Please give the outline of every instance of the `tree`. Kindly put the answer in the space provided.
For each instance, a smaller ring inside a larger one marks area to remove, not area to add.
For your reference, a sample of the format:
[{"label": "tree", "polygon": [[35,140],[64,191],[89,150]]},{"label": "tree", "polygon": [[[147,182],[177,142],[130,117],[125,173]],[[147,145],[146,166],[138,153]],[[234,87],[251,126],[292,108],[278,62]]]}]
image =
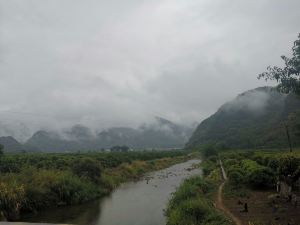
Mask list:
[{"label": "tree", "polygon": [[243,184],[244,182],[244,174],[238,169],[234,169],[236,170],[232,170],[229,174],[229,179],[230,183],[235,184],[233,185],[239,186]]},{"label": "tree", "polygon": [[292,58],[289,58],[285,56],[280,56],[284,60],[285,66],[286,67],[282,68],[275,66],[271,67],[271,66],[268,67],[266,72],[259,74],[258,79],[262,78],[266,80],[275,80],[279,83],[278,88],[279,91],[283,93],[294,93],[298,95],[300,95],[300,33],[298,36],[298,40],[295,41],[292,50]]},{"label": "tree", "polygon": [[250,184],[255,187],[259,188],[270,187],[275,184],[275,175],[273,171],[269,168],[265,167],[260,167],[250,172],[248,179],[249,184]]},{"label": "tree", "polygon": [[286,178],[286,177],[290,177],[294,180],[291,181],[295,182],[297,181],[299,177],[298,176],[300,164],[300,160],[292,155],[288,155],[286,156],[281,158],[279,162],[279,175],[280,175]]},{"label": "tree", "polygon": [[205,158],[212,156],[216,156],[218,155],[218,151],[216,150],[215,145],[211,144],[209,144],[205,145],[202,149],[202,150],[204,157],[207,157]]},{"label": "tree", "polygon": [[4,146],[0,144],[0,160],[1,158],[2,157],[4,153],[3,150]]},{"label": "tree", "polygon": [[111,149],[112,152],[128,152],[129,151],[129,147],[124,145],[125,146],[113,146]]}]

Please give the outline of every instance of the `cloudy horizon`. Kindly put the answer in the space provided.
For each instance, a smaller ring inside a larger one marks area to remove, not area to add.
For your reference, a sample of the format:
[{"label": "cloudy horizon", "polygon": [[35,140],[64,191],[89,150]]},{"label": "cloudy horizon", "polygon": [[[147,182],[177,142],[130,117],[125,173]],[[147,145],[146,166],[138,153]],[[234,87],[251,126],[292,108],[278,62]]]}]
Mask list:
[{"label": "cloudy horizon", "polygon": [[300,32],[299,0],[282,1],[278,0],[246,1],[233,0],[229,3],[221,0],[188,0],[158,0],[148,1],[126,0],[99,1],[57,0],[46,1],[32,0],[0,0],[0,122],[9,123],[22,122],[31,129],[63,127],[75,124],[105,128],[112,126],[135,126],[159,116],[181,124],[189,125],[204,119],[214,112],[225,102],[231,100],[237,95],[250,89],[271,84],[256,79],[257,75],[265,70],[268,65],[283,65],[280,56],[284,54],[289,56],[294,41]]}]

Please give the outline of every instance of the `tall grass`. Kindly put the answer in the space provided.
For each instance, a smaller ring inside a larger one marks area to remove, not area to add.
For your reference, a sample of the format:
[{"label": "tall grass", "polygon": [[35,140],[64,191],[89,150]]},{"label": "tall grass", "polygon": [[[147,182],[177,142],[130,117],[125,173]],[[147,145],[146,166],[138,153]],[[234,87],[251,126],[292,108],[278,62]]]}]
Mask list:
[{"label": "tall grass", "polygon": [[170,201],[166,212],[167,216],[167,225],[228,225],[232,225],[232,223],[220,212],[215,208],[212,201],[208,196],[212,194],[215,189],[215,185],[211,182],[210,182],[199,176],[195,176],[184,181],[183,183],[177,190]]},{"label": "tall grass", "polygon": [[30,212],[34,212],[47,207],[57,207],[63,205],[67,205],[78,204],[98,198],[109,193],[121,183],[133,179],[137,179],[147,172],[167,167],[175,163],[183,161],[187,159],[186,153],[182,152],[155,152],[151,153],[122,153],[102,154],[104,153],[66,154],[28,154],[7,155],[1,159],[0,166],[0,215],[3,214],[6,219],[11,220],[17,220],[21,213]]}]

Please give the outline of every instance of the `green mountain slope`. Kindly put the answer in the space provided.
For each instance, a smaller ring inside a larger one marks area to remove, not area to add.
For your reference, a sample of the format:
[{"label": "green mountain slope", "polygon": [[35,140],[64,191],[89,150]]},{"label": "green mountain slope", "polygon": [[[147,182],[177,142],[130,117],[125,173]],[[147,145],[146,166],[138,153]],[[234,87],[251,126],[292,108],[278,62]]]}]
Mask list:
[{"label": "green mountain slope", "polygon": [[261,87],[246,92],[239,95],[232,101],[221,106],[217,112],[202,122],[193,134],[186,146],[191,148],[208,144],[215,143],[222,144],[228,147],[237,148],[249,148],[280,147],[287,147],[288,145],[285,124],[287,124],[291,135],[291,139],[294,146],[300,146],[300,137],[296,135],[299,124],[300,113],[296,113],[300,108],[300,99],[291,94],[289,95],[281,94],[274,89],[269,87]]}]

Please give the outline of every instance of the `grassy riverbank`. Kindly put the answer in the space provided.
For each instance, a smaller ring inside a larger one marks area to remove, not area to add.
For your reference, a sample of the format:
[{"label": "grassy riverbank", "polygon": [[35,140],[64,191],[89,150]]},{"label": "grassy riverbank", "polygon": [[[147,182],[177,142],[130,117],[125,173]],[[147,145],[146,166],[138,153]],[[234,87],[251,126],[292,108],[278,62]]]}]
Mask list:
[{"label": "grassy riverbank", "polygon": [[186,160],[190,157],[186,152],[180,151],[169,151],[167,152],[140,152],[118,153],[95,153],[73,154],[23,154],[5,155],[0,160],[0,207],[1,215],[9,220],[17,220],[21,213],[34,212],[49,207],[57,207],[61,205],[67,205],[78,204],[98,198],[110,192],[121,183],[138,178],[148,172],[164,168]]},{"label": "grassy riverbank", "polygon": [[217,157],[211,157],[205,159],[201,165],[203,169],[203,176],[196,176],[185,180],[182,184],[176,191],[173,195],[170,201],[166,212],[167,218],[167,225],[213,225],[217,224],[222,225],[232,225],[232,222],[227,219],[223,214],[223,213],[216,209],[214,201],[218,186],[221,182],[220,170],[217,164]]}]

